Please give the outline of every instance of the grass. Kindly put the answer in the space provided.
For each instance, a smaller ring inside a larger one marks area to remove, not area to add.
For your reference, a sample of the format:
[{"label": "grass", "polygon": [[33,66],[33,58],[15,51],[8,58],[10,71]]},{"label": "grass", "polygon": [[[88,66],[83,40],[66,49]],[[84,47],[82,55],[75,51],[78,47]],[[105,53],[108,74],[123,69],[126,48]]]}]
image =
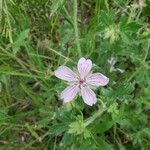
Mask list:
[{"label": "grass", "polygon": [[[50,1],[46,0],[0,0],[0,93],[0,150],[12,150],[16,149],[23,150],[55,150],[59,149],[70,150],[114,150],[118,149],[123,150],[146,150],[150,149],[150,133],[149,122],[150,108],[149,63],[150,35],[150,2],[147,0],[132,1],[126,0],[107,1],[109,0],[69,0],[54,0]],[[94,71],[103,72],[110,80],[108,87],[102,87],[95,91],[99,101],[92,107],[84,104],[81,97],[77,97],[73,102],[63,105],[59,98],[59,93],[67,86],[53,75],[59,65],[66,65],[70,67],[76,67],[76,64],[81,56],[91,59],[94,64]],[[116,62],[114,65],[107,62],[111,59]]]}]

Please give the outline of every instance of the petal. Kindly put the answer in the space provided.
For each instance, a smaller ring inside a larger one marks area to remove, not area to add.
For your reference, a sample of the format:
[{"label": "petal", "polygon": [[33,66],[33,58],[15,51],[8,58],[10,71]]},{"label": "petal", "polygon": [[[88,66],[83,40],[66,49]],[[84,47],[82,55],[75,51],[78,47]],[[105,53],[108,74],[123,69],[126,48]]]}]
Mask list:
[{"label": "petal", "polygon": [[78,71],[80,75],[80,76],[82,79],[87,76],[87,75],[90,71],[92,67],[92,61],[89,59],[86,60],[85,58],[80,58],[79,62],[78,60],[78,66],[77,64]]},{"label": "petal", "polygon": [[102,74],[100,73],[93,73],[95,74],[91,74],[91,75],[87,77],[86,82],[91,85],[96,86],[104,86],[108,84],[109,80],[109,78],[108,78]]},{"label": "petal", "polygon": [[54,72],[54,73],[56,77],[66,81],[77,81],[78,79],[77,75],[69,68],[65,66],[61,66],[55,71]]},{"label": "petal", "polygon": [[63,90],[60,96],[61,100],[62,98],[65,103],[73,100],[79,91],[79,86],[77,84],[73,84],[69,86],[65,89],[64,88],[64,92]]},{"label": "petal", "polygon": [[81,94],[83,99],[86,104],[91,106],[97,102],[96,96],[94,92],[87,86],[81,86]]}]

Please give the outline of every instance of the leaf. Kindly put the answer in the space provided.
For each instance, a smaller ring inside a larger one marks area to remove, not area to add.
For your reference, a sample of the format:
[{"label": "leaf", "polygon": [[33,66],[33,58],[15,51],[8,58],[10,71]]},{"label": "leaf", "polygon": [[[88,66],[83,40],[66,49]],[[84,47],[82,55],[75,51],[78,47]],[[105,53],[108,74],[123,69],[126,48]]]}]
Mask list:
[{"label": "leaf", "polygon": [[60,135],[61,134],[68,129],[68,124],[66,123],[60,123],[53,125],[51,129],[51,132],[56,135]]},{"label": "leaf", "polygon": [[75,138],[74,140],[75,136],[74,135],[67,133],[65,133],[63,137],[63,142],[64,146],[67,146],[73,143],[74,143]]},{"label": "leaf", "polygon": [[50,117],[45,117],[47,118],[44,118],[36,122],[36,124],[38,127],[39,128],[49,127],[48,126],[48,125],[51,119]]},{"label": "leaf", "polygon": [[69,127],[68,133],[73,134],[80,134],[84,132],[85,128],[84,129],[84,125],[82,121],[83,120],[78,120],[73,122],[69,125],[70,129]]},{"label": "leaf", "polygon": [[60,7],[64,2],[64,0],[53,0],[51,8],[51,15],[52,17],[55,13]]},{"label": "leaf", "polygon": [[131,83],[124,82],[122,85],[122,83],[115,86],[115,88],[113,89],[107,90],[109,89],[102,89],[103,94],[108,97],[110,97],[116,99],[116,98],[120,99],[120,101],[124,99],[124,98],[128,98],[134,89],[134,85],[135,84]]},{"label": "leaf", "polygon": [[94,130],[95,133],[103,133],[109,130],[115,123],[115,122],[111,120],[112,121],[105,120],[107,121],[105,121],[101,123],[97,123],[92,130]]},{"label": "leaf", "polygon": [[99,14],[101,14],[100,18],[100,22],[102,22],[102,24],[106,26],[106,27],[112,25],[115,19],[115,15],[114,11],[111,11],[107,13],[105,11],[101,11],[101,13]]},{"label": "leaf", "polygon": [[36,105],[39,105],[43,103],[43,99],[41,97],[35,93],[29,88],[22,84],[21,85],[22,88],[26,93],[33,101]]},{"label": "leaf", "polygon": [[127,17],[123,17],[120,22],[120,30],[125,33],[131,32],[132,33],[136,33],[141,26],[136,22],[132,22],[128,23],[128,18]]},{"label": "leaf", "polygon": [[8,117],[7,112],[8,114],[8,110],[4,108],[1,108],[0,111],[0,123],[2,123],[6,121]]},{"label": "leaf", "polygon": [[106,141],[101,138],[97,137],[96,140],[98,144],[98,149],[103,150],[113,150],[113,149],[112,145],[108,144]]},{"label": "leaf", "polygon": [[28,38],[29,32],[31,30],[27,29],[23,31],[19,34],[19,35],[17,39],[14,43],[12,43],[13,54],[16,54],[19,50],[21,46],[25,46],[26,40]]}]

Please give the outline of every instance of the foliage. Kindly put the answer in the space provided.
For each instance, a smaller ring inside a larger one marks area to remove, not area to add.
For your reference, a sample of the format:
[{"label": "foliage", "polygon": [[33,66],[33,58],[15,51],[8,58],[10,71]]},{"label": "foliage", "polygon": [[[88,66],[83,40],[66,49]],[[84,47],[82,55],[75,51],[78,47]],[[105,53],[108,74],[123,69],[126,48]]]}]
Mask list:
[{"label": "foliage", "polygon": [[[102,0],[69,0],[53,0],[49,1],[45,0],[0,0],[0,74],[0,150],[14,149],[27,150],[59,149],[70,150],[109,150],[113,149],[132,150],[146,150],[150,149],[150,125],[149,121],[150,111],[149,61],[150,35],[150,4],[149,0],[139,0],[135,1],[121,0],[114,1]],[[79,96],[75,101],[64,105],[59,98],[59,93],[67,86],[53,75],[54,70],[59,66],[66,64],[71,67],[75,67],[76,63],[81,55],[94,61],[94,69],[105,74],[110,80],[108,87],[99,88],[96,92],[98,99],[97,104],[92,107],[85,105]],[[116,59],[113,67],[118,69],[111,71],[112,64],[107,62],[112,58]],[[122,72],[117,70],[120,69],[125,70]]]}]

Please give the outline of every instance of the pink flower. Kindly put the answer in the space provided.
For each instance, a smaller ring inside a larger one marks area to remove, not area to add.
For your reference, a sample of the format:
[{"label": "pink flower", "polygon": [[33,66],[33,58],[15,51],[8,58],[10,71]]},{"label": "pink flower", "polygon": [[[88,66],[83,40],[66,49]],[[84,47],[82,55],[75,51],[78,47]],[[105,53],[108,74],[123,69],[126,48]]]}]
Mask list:
[{"label": "pink flower", "polygon": [[64,102],[65,103],[72,101],[78,93],[80,93],[83,99],[83,100],[86,104],[91,106],[97,102],[96,94],[95,94],[91,88],[94,86],[96,87],[103,86],[107,85],[109,81],[109,78],[100,73],[91,73],[92,63],[93,62],[89,59],[81,58],[80,59],[78,62],[77,67],[78,71],[76,73],[74,72],[69,68],[65,66],[60,66],[54,73],[56,77],[69,82],[69,86],[61,93],[60,97]]}]

